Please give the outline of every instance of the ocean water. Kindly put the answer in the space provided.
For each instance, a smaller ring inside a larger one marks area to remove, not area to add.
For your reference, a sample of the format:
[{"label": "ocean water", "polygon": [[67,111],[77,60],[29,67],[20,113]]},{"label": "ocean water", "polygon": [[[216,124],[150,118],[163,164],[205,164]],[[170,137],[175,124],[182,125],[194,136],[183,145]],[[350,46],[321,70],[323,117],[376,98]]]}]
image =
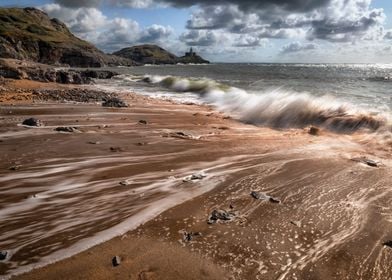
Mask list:
[{"label": "ocean water", "polygon": [[281,128],[302,127],[310,125],[319,125],[340,132],[351,132],[360,130],[373,131],[389,129],[391,116],[392,102],[392,64],[212,64],[210,65],[189,65],[149,66],[114,69],[121,74],[110,81],[98,81],[98,86],[105,89],[123,91],[131,91],[159,98],[167,98],[182,102],[189,102],[209,104],[226,113],[244,122]]}]

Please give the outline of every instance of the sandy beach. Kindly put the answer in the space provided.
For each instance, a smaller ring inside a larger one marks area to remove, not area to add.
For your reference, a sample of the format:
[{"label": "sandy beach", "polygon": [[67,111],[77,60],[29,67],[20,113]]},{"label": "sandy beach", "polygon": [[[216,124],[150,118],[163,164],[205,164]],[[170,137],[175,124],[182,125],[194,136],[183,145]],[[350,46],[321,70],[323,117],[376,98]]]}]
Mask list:
[{"label": "sandy beach", "polygon": [[[359,131],[353,134],[336,134],[323,129],[315,135],[310,135],[308,127],[282,130],[245,124],[207,106],[179,103],[150,98],[133,93],[124,93],[119,96],[130,105],[126,108],[105,108],[98,101],[89,103],[48,99],[34,90],[70,90],[72,86],[26,81],[2,80],[0,99],[0,249],[8,252],[7,260],[0,263],[0,278],[27,279],[293,279],[391,279],[392,231],[391,146],[377,142],[374,138]],[[45,125],[38,127],[28,127],[20,124],[30,116],[41,120]],[[56,131],[57,127],[73,127],[72,132]],[[121,263],[113,266],[116,255]]]}]

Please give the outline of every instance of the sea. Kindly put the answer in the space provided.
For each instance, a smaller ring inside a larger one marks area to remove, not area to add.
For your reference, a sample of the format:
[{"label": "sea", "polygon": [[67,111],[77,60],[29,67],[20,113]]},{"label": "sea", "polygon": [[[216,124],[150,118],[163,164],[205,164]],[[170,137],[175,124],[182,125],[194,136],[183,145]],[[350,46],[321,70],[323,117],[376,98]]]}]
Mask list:
[{"label": "sea", "polygon": [[113,91],[131,91],[156,98],[170,99],[182,103],[190,103],[207,104],[243,122],[280,128],[305,127],[311,125],[318,125],[337,132],[351,133],[359,130],[370,132],[389,129],[391,116],[392,102],[392,64],[296,64],[219,63],[206,65],[150,65],[135,67],[120,67],[112,69],[121,75],[109,80],[103,80],[97,81],[97,87]]}]

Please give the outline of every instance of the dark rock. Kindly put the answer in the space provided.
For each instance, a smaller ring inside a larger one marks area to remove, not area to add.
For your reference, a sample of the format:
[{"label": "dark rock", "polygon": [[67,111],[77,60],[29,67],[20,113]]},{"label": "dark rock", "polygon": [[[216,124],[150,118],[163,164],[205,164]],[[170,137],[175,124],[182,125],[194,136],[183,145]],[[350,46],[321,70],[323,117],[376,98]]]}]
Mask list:
[{"label": "dark rock", "polygon": [[252,191],[250,195],[254,198],[259,200],[263,200],[268,201],[272,203],[280,203],[280,200],[276,198],[274,198],[264,193],[260,192]]},{"label": "dark rock", "polygon": [[0,261],[2,261],[6,260],[7,256],[8,256],[8,252],[6,251],[0,251]]},{"label": "dark rock", "polygon": [[364,157],[361,157],[357,158],[352,158],[351,160],[356,162],[360,162],[369,165],[367,166],[375,167],[379,167],[380,163],[377,162],[373,160],[368,159]]},{"label": "dark rock", "polygon": [[385,242],[384,241],[383,246],[388,246],[386,247],[392,248],[392,240],[389,240]]},{"label": "dark rock", "polygon": [[138,146],[144,146],[149,144],[146,142],[139,142],[135,144]]},{"label": "dark rock", "polygon": [[128,106],[125,102],[118,98],[114,97],[112,98],[108,98],[110,99],[104,100],[104,102],[102,104],[103,107],[113,107],[117,108],[128,107]]},{"label": "dark rock", "polygon": [[13,165],[15,166],[11,166],[9,169],[9,170],[14,171],[16,171],[20,169],[22,167],[19,165]]},{"label": "dark rock", "polygon": [[118,256],[114,256],[112,259],[112,265],[115,267],[120,265],[121,263],[121,258]]},{"label": "dark rock", "polygon": [[184,231],[183,235],[183,239],[185,242],[189,242],[193,240],[194,237],[201,236],[201,233],[199,232],[188,232]]},{"label": "dark rock", "polygon": [[54,129],[55,131],[62,132],[72,133],[75,132],[81,132],[75,127],[58,127]]},{"label": "dark rock", "polygon": [[115,152],[120,152],[124,150],[120,147],[110,147],[110,151]]},{"label": "dark rock", "polygon": [[183,180],[183,182],[188,182],[198,180],[200,180],[208,176],[204,173],[202,172],[200,173],[196,173],[186,177]]},{"label": "dark rock", "polygon": [[234,214],[236,213],[226,211],[224,210],[213,210],[209,217],[208,218],[207,223],[210,224],[214,224],[220,221],[230,221],[234,219],[236,215]]},{"label": "dark rock", "polygon": [[320,131],[321,130],[317,127],[311,126],[309,129],[308,133],[311,135],[315,136],[319,135]]},{"label": "dark rock", "polygon": [[141,124],[146,125],[149,123],[145,120],[138,120],[140,121],[137,123]]},{"label": "dark rock", "polygon": [[279,203],[282,202],[278,199],[271,197],[270,196],[269,201],[272,203]]},{"label": "dark rock", "polygon": [[301,227],[302,223],[299,221],[290,221],[291,224],[297,226],[297,227]]},{"label": "dark rock", "polygon": [[26,119],[21,123],[24,125],[29,126],[33,126],[38,127],[43,126],[43,125],[42,121],[39,120],[34,118],[28,118],[30,119]]},{"label": "dark rock", "polygon": [[366,164],[372,167],[377,167],[380,165],[378,163],[372,160],[366,159],[365,162]]}]

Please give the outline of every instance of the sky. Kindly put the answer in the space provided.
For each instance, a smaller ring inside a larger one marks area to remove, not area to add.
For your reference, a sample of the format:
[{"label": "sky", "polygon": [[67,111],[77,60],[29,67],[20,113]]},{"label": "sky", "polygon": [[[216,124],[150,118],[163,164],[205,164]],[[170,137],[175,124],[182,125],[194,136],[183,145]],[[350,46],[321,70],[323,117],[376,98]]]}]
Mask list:
[{"label": "sky", "polygon": [[50,16],[62,20],[75,35],[92,43],[105,52],[111,53],[125,47],[146,43],[159,45],[178,55],[182,54],[191,47],[204,57],[215,62],[289,62],[314,63],[392,63],[392,0],[386,0],[218,0],[214,1],[210,0],[0,0],[0,7],[35,7],[44,11]]}]

